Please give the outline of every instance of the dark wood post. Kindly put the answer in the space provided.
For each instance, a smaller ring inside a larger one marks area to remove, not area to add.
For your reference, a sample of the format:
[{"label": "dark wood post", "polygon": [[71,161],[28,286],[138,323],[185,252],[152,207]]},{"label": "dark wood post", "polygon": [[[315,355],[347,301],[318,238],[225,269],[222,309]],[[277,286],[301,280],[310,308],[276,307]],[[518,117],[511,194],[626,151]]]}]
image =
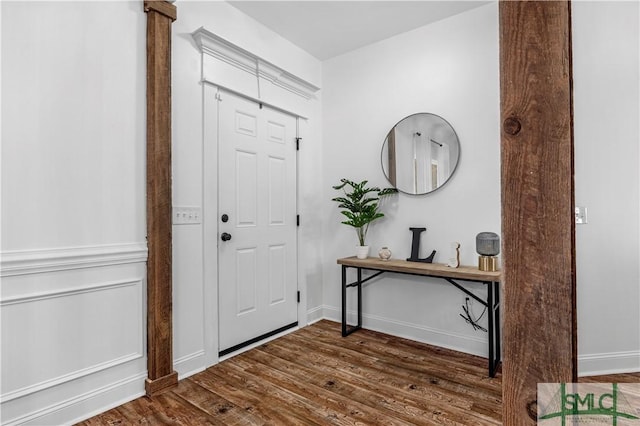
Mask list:
[{"label": "dark wood post", "polygon": [[574,206],[572,102],[571,31],[570,1],[500,1],[500,62],[502,134],[501,139],[503,267],[504,299],[503,421],[505,425],[536,424],[536,390],[538,382],[573,382],[577,377],[576,354]]},{"label": "dark wood post", "polygon": [[177,384],[177,373],[173,370],[172,321],[172,214],[171,159],[171,26],[176,17],[176,7],[169,2],[158,0],[144,1],[144,10],[147,14],[147,194],[147,236],[148,250],[147,273],[147,339],[148,377],[146,381],[146,393],[150,396]]}]

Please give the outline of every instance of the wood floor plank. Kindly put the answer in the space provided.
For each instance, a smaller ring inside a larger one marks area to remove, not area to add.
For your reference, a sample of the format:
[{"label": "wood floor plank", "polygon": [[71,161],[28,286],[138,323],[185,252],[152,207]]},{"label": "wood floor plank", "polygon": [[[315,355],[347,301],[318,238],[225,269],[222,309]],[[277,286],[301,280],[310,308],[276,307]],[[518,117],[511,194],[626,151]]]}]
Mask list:
[{"label": "wood floor plank", "polygon": [[[259,350],[252,354],[251,360],[266,365],[276,366],[278,373],[284,375],[282,386],[287,386],[287,382],[294,383],[304,379],[306,386],[310,385],[328,390],[339,398],[356,400],[367,406],[367,411],[374,410],[387,417],[401,419],[412,424],[425,424],[452,425],[459,424],[454,418],[468,417],[468,411],[455,407],[438,395],[430,394],[431,398],[424,398],[424,394],[419,387],[404,383],[400,386],[386,383],[382,380],[370,380],[333,367],[326,367],[320,362],[312,369],[306,369],[302,364],[306,363],[307,359],[294,356],[282,356],[284,352],[278,352],[279,357],[270,352]],[[248,364],[247,368],[255,369],[257,374],[261,366]],[[496,424],[495,422],[485,423],[479,419],[477,424]],[[313,373],[320,370],[321,374]],[[294,363],[297,358],[298,364]]]},{"label": "wood floor plank", "polygon": [[[251,363],[240,364],[246,369],[269,379],[283,387],[287,387],[300,393],[324,402],[327,406],[331,405],[343,412],[347,412],[354,417],[361,417],[362,421],[376,422],[394,424],[394,417],[412,425],[417,415],[423,415],[428,414],[411,406],[405,406],[403,411],[396,409],[393,405],[393,401],[362,389],[354,383],[341,380],[338,375],[330,374],[315,374],[310,370],[305,370],[299,366],[265,353],[256,353],[251,356]],[[302,386],[300,375],[289,374],[286,370],[303,372],[305,380]],[[275,369],[264,369],[264,365],[273,365]],[[267,364],[254,363],[261,360]]]},{"label": "wood floor plank", "polygon": [[102,413],[98,416],[89,419],[81,423],[82,425],[87,426],[124,426],[128,424],[124,420],[122,415],[115,408]]},{"label": "wood floor plank", "polygon": [[[415,362],[426,363],[435,366],[442,366],[449,370],[455,368],[461,371],[469,371],[473,366],[472,371],[487,372],[488,362],[486,358],[469,355],[461,357],[459,352],[400,338],[394,338],[390,340],[382,340],[378,337],[381,333],[366,330],[362,330],[345,338],[340,344],[358,350],[363,347],[373,350],[377,350],[385,358],[410,359]],[[335,339],[332,335],[338,330],[327,329],[320,333],[316,329],[307,331],[313,334],[320,340],[324,339],[328,342],[335,344]]]},{"label": "wood floor plank", "polygon": [[161,406],[164,413],[172,420],[173,424],[180,425],[190,424],[197,425],[224,425],[223,420],[217,418],[202,410],[194,410],[192,405],[172,392],[166,392],[158,395],[154,395],[153,399],[157,404]]},{"label": "wood floor plank", "polygon": [[[394,399],[403,395],[414,400],[414,407],[429,413],[446,414],[438,418],[439,424],[447,424],[444,419],[473,418],[479,422],[492,419],[478,419],[486,415],[486,411],[478,410],[475,414],[470,410],[475,401],[470,397],[466,396],[462,393],[448,391],[425,377],[421,378],[416,376],[411,372],[401,372],[397,366],[390,368],[377,364],[378,358],[355,357],[351,358],[345,357],[345,348],[341,348],[338,355],[344,359],[343,363],[330,355],[324,354],[322,350],[316,346],[316,350],[311,350],[312,346],[305,347],[304,341],[297,339],[293,345],[286,342],[274,342],[259,348],[258,352],[262,351],[292,362],[303,362],[310,365],[314,365],[313,369],[324,373],[328,375],[333,373],[333,381],[347,381],[357,386],[372,395],[393,395]],[[298,365],[298,369],[304,373],[304,367]],[[257,353],[251,357],[257,360]],[[312,380],[311,376],[307,376],[307,381]],[[489,424],[499,424],[494,421]],[[496,405],[494,400],[493,411]]]},{"label": "wood floor plank", "polygon": [[[450,369],[446,364],[434,365],[427,359],[420,358],[384,357],[384,346],[380,347],[378,351],[372,350],[366,345],[360,345],[355,351],[345,344],[340,349],[340,358],[350,361],[352,370],[356,369],[359,374],[365,375],[368,379],[373,380],[372,372],[376,372],[385,376],[393,376],[412,380],[413,386],[426,385],[444,392],[451,391],[456,399],[466,395],[475,402],[489,400],[491,404],[499,403],[501,397],[499,380],[486,377],[486,370],[484,375],[479,376],[456,370],[455,366]],[[313,350],[315,356],[328,355],[319,362],[325,364],[333,363],[331,356],[334,346],[328,345],[321,341],[307,341],[299,335],[292,335],[290,339],[295,339],[296,344],[288,345],[298,352],[301,357],[305,352]],[[286,342],[276,342],[279,346],[284,346]],[[370,370],[365,371],[365,367],[369,366]]]},{"label": "wood floor plank", "polygon": [[[142,397],[79,424],[85,426],[162,425],[192,426],[197,425],[337,425],[341,426],[366,425],[502,425],[501,376],[488,378],[486,359],[368,330],[361,330],[345,338],[341,336],[340,324],[323,320],[236,356],[179,382],[178,386],[152,398]],[[640,373],[581,378],[580,382],[627,383],[640,383]]]},{"label": "wood floor plank", "polygon": [[175,394],[194,407],[205,412],[215,418],[220,424],[232,426],[233,425],[244,425],[248,424],[255,425],[262,425],[267,424],[258,417],[252,414],[250,410],[243,408],[220,396],[209,391],[205,388],[195,383],[192,379],[188,379],[180,381],[178,387],[171,391]]},{"label": "wood floor plank", "polygon": [[282,373],[275,362],[261,366],[256,363],[255,353],[251,355],[250,362],[244,361],[240,356],[228,363],[227,367],[243,371],[264,382],[281,389],[285,389],[303,398],[306,404],[313,406],[317,412],[321,414],[321,422],[326,422],[328,418],[343,424],[355,424],[359,422],[366,421],[380,424],[385,423],[391,425],[405,426],[412,424],[399,418],[389,417],[377,409],[372,409],[354,395],[342,395],[334,391],[336,382],[330,380],[326,381],[322,380],[320,385],[315,385],[307,376],[304,382]]},{"label": "wood floor plank", "polygon": [[326,423],[326,418],[306,403],[304,399],[284,389],[278,388],[253,376],[233,367],[232,362],[226,361],[221,363],[214,369],[209,369],[201,376],[193,380],[211,390],[218,392],[219,386],[226,392],[232,392],[233,402],[240,403],[248,400],[251,408],[264,417],[265,421],[270,424],[282,424],[321,425]]},{"label": "wood floor plank", "polygon": [[152,425],[178,425],[178,423],[167,415],[164,411],[158,400],[144,396],[119,407],[115,410],[123,417],[125,424]]}]

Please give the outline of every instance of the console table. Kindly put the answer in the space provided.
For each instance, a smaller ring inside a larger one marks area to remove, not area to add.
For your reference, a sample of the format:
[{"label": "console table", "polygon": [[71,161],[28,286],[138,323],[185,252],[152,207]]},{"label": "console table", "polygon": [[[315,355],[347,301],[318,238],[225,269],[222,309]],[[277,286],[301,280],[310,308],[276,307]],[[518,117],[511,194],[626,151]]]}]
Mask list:
[{"label": "console table", "polygon": [[[359,259],[355,257],[340,258],[336,262],[342,266],[342,336],[344,337],[362,328],[362,284],[386,272],[440,278],[453,285],[487,308],[488,314],[488,348],[489,376],[494,377],[501,358],[500,353],[500,286],[501,276],[500,272],[491,272],[481,271],[477,268],[468,266],[461,266],[457,268],[451,268],[444,264],[413,262],[395,259],[385,261],[380,259],[371,257],[364,259]],[[357,287],[357,325],[347,325],[347,291],[349,287]],[[487,296],[485,301],[465,288],[460,282],[481,282],[487,286]],[[355,268],[357,275],[356,281],[347,283],[347,268]],[[374,274],[363,279],[362,270],[374,271]]]}]

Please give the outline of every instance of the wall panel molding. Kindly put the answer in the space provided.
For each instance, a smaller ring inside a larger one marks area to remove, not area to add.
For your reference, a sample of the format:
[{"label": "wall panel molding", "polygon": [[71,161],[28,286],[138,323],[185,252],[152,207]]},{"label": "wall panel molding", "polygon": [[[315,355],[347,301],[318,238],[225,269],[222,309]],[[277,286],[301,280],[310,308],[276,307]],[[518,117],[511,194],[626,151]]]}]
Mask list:
[{"label": "wall panel molding", "polygon": [[90,246],[63,247],[59,248],[10,251],[2,252],[0,263],[0,276],[5,277],[62,271],[143,262],[147,261],[147,248],[146,243],[125,243],[123,244],[114,244]]},{"label": "wall panel molding", "polygon": [[0,403],[5,403],[15,399],[19,398],[72,381],[73,380],[83,377],[105,370],[133,361],[137,359],[143,358],[144,354],[140,351],[125,356],[76,371],[72,373],[61,376],[32,385],[4,394],[0,395]]},{"label": "wall panel molding", "polygon": [[2,306],[33,302],[60,297],[64,297],[93,292],[119,288],[129,286],[141,285],[142,281],[142,278],[132,278],[132,279],[109,282],[85,286],[78,288],[63,289],[46,292],[39,292],[30,294],[0,299],[0,306]]},{"label": "wall panel molding", "polygon": [[[3,392],[0,396],[2,404],[77,380],[145,357],[144,348],[143,294],[144,278],[139,276],[113,281],[18,295],[0,300],[3,323],[24,323],[28,330],[24,333],[13,333],[3,329],[3,339],[7,339],[13,343],[2,347],[3,369],[10,365],[18,370],[36,362],[46,373],[33,371],[28,374],[3,374]],[[94,343],[105,338],[118,343],[110,349],[108,354],[97,350],[84,351],[73,342],[78,341],[81,346],[87,337]],[[95,318],[82,321],[77,316],[79,311],[73,307],[80,304],[96,314]],[[53,371],[47,370],[47,360],[50,356],[64,361],[65,367]],[[30,355],[25,365],[22,360],[25,355],[20,349],[25,347],[34,347],[37,355]],[[65,351],[59,351],[50,346],[54,341],[67,341]],[[48,321],[39,326],[33,315],[44,320],[51,318],[59,318],[55,325]],[[92,330],[104,330],[111,323],[114,329],[105,335],[96,335]],[[114,297],[126,296],[130,302],[114,304]],[[48,338],[52,332],[57,337],[52,340]],[[78,325],[69,329],[64,327],[72,324]],[[73,364],[68,362],[74,359],[78,361]],[[126,327],[126,334],[121,328]],[[111,312],[118,313],[112,316]]]},{"label": "wall panel molding", "polygon": [[[144,395],[143,384],[146,377],[146,372],[132,375],[86,392],[45,407],[40,408],[12,419],[7,420],[3,425],[9,426],[20,425],[27,423],[36,424],[60,424],[60,418],[75,418],[72,422],[63,421],[68,424],[74,424],[85,419],[103,412],[136,398]],[[87,412],[87,404],[90,408]]]}]

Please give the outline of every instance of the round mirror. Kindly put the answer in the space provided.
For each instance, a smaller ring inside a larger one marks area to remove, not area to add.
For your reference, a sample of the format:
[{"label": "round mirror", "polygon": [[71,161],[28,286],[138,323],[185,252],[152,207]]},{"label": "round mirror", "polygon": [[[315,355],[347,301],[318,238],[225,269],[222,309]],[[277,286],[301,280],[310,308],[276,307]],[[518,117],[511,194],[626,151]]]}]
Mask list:
[{"label": "round mirror", "polygon": [[451,125],[441,117],[430,113],[418,113],[409,116],[398,122],[388,133],[382,147],[382,166],[385,176],[393,186],[404,193],[418,195],[429,193],[441,187],[449,180],[456,168],[460,154],[460,147],[458,137]]}]

